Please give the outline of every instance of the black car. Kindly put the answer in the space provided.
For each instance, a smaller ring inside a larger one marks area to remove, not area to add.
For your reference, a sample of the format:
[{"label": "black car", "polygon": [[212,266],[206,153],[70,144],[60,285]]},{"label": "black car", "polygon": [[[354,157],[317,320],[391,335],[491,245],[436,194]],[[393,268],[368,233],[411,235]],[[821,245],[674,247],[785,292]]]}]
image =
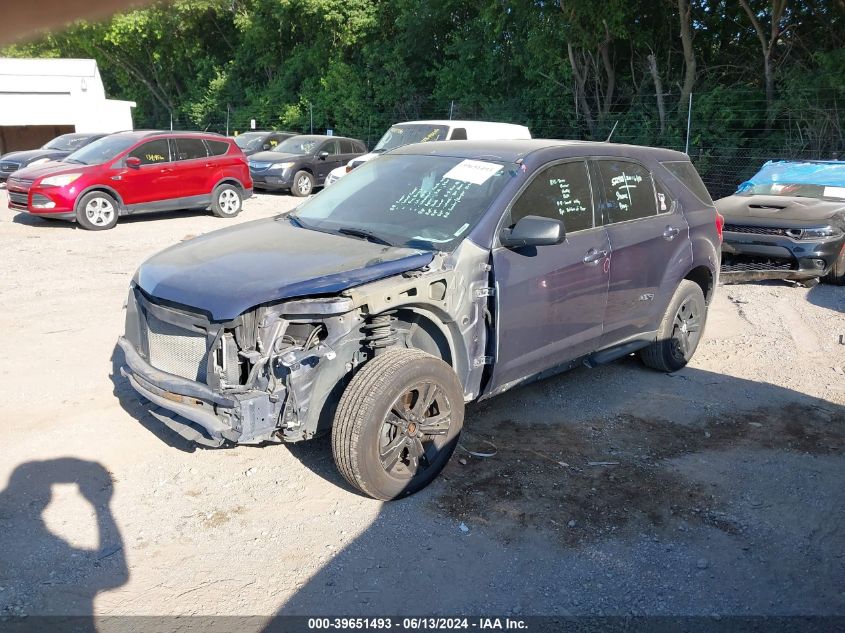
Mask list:
[{"label": "black car", "polygon": [[492,397],[524,383],[584,363],[592,367],[638,352],[645,365],[667,373],[685,367],[700,341],[719,274],[720,222],[704,185],[686,155],[666,149],[537,139],[514,141],[449,141],[403,146],[365,164],[289,214],[250,222],[173,246],[142,263],[131,284],[126,309],[122,374],[150,406],[153,417],[188,440],[210,446],[302,441],[330,431],[336,464],[345,478],[362,492],[382,500],[405,496],[427,485],[445,465],[459,440],[466,402]]},{"label": "black car", "polygon": [[716,207],[725,219],[722,253],[722,277],[725,282],[769,279],[789,279],[810,287],[821,280],[838,285],[845,285],[845,161],[816,161],[810,162],[770,161],[749,181],[741,185],[736,194],[716,201]]},{"label": "black car", "polygon": [[332,170],[367,152],[366,146],[362,141],[343,137],[316,135],[300,135],[285,140],[270,151],[259,152],[249,157],[249,166],[255,189],[280,190],[289,190],[293,195],[303,197],[310,195],[315,187],[323,185],[326,178]]},{"label": "black car", "polygon": [[0,156],[0,182],[5,182],[12,173],[22,168],[53,160],[60,160],[84,146],[107,135],[103,133],[92,134],[78,133],[71,133],[56,137],[39,149],[11,152]]},{"label": "black car", "polygon": [[258,152],[270,150],[274,148],[280,143],[298,134],[297,133],[281,131],[250,131],[238,135],[232,138],[245,155],[249,156]]}]

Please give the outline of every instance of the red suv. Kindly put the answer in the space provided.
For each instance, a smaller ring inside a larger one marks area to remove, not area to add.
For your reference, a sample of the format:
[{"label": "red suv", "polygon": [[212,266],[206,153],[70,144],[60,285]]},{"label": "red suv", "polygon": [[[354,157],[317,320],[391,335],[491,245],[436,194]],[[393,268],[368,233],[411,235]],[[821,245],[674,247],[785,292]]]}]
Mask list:
[{"label": "red suv", "polygon": [[69,155],[60,162],[51,162],[13,172],[7,183],[9,208],[48,218],[76,221],[85,229],[102,230],[114,227],[119,216],[144,212],[211,208],[218,217],[233,217],[241,211],[243,199],[252,195],[252,182],[245,156],[232,139],[213,134],[147,131],[114,133],[92,143]]}]

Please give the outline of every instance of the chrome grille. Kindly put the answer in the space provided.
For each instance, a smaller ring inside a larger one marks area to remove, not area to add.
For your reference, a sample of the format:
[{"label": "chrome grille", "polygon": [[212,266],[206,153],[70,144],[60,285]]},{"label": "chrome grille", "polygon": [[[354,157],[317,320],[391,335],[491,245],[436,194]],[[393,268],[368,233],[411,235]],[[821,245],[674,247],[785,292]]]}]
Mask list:
[{"label": "chrome grille", "polygon": [[7,172],[11,172],[20,169],[20,164],[13,162],[0,162],[0,171]]},{"label": "chrome grille", "polygon": [[271,163],[263,162],[257,162],[249,161],[249,167],[251,171],[264,171],[268,169]]},{"label": "chrome grille", "polygon": [[152,366],[163,371],[192,380],[205,381],[206,375],[206,355],[207,349],[206,338],[204,334],[185,329],[159,319],[147,312],[148,341],[149,361]]},{"label": "chrome grille", "polygon": [[723,231],[728,232],[749,234],[770,235],[785,235],[786,233],[785,229],[781,228],[743,225],[725,224]]}]

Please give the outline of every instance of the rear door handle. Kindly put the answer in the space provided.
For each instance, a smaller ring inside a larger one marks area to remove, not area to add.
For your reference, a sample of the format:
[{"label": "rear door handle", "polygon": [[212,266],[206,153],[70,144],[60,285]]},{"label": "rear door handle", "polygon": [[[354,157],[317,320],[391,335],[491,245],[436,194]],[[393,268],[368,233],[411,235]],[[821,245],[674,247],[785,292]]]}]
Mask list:
[{"label": "rear door handle", "polygon": [[667,226],[662,235],[666,240],[670,241],[674,239],[680,233],[679,229],[669,226]]},{"label": "rear door handle", "polygon": [[583,259],[584,264],[596,265],[608,255],[607,251],[603,250],[598,251],[594,249],[590,249],[586,254]]}]

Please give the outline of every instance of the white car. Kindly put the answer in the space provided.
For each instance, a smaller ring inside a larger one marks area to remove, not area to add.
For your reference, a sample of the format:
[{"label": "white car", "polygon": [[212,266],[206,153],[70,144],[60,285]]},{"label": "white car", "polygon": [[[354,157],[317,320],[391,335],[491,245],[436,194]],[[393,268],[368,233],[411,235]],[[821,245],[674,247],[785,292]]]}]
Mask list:
[{"label": "white car", "polygon": [[345,165],[332,170],[326,178],[324,186],[329,186],[360,165],[392,149],[414,143],[448,140],[514,140],[531,139],[531,134],[527,127],[520,125],[496,122],[445,120],[430,120],[426,121],[414,121],[395,124],[383,135],[372,152],[352,159]]}]

